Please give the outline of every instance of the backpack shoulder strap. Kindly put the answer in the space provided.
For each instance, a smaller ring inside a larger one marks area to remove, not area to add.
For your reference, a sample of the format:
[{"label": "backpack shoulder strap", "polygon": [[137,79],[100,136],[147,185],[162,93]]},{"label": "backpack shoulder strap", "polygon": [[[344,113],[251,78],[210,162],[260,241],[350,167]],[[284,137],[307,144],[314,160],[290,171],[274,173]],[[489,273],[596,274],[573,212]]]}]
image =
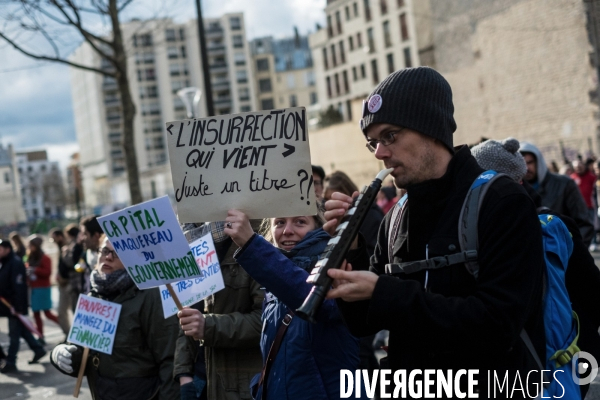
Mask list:
[{"label": "backpack shoulder strap", "polygon": [[[459,218],[459,223],[458,232],[460,245],[463,252],[478,252],[478,223],[479,211],[486,193],[493,182],[497,179],[506,175],[489,169],[478,176],[471,186],[464,201]],[[478,277],[479,265],[477,259],[465,262],[467,270],[476,278]]]},{"label": "backpack shoulder strap", "polygon": [[390,220],[388,234],[388,258],[391,262],[393,259],[393,246],[397,237],[400,225],[401,219],[407,205],[408,195],[406,192],[398,201],[392,209],[392,214]]}]

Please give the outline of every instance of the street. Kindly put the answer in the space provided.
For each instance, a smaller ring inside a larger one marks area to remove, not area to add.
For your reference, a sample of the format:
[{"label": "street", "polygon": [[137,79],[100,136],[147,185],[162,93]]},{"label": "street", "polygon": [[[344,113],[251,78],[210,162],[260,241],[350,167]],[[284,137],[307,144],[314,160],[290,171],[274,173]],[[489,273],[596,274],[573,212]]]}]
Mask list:
[{"label": "street", "polygon": [[[29,365],[28,361],[32,359],[33,353],[22,339],[17,361],[18,373],[6,374],[0,374],[0,400],[47,399],[57,399],[62,400],[72,398],[76,380],[72,377],[63,374],[51,365],[49,359],[50,351],[65,338],[59,326],[45,319],[44,331],[47,344],[45,347],[48,352],[46,356],[42,358],[39,364]],[[0,318],[0,345],[7,351],[9,342],[8,335],[8,324],[6,318]],[[590,388],[585,400],[600,400],[600,377],[596,377]],[[79,398],[83,400],[91,400],[91,395],[85,378],[84,378]],[[58,291],[55,285],[52,292],[53,302],[55,308],[58,303]],[[594,253],[596,264],[600,266],[600,252]],[[54,258],[51,248],[46,248],[47,253]]]}]

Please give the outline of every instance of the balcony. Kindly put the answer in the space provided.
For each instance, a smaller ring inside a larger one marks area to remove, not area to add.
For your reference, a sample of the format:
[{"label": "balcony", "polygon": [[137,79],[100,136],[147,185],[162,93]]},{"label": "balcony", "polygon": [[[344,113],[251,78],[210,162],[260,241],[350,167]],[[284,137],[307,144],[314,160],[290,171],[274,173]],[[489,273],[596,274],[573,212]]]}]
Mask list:
[{"label": "balcony", "polygon": [[230,84],[229,80],[220,80],[216,81],[213,81],[212,84],[212,89],[215,91],[219,91],[226,90],[230,88]]},{"label": "balcony", "polygon": [[227,105],[229,105],[231,102],[231,97],[221,97],[223,98],[218,98],[214,100],[214,102],[215,106],[219,106],[221,107]]},{"label": "balcony", "polygon": [[213,73],[217,73],[226,72],[227,70],[227,64],[223,62],[221,63],[215,63],[210,65],[209,68],[212,74]]}]

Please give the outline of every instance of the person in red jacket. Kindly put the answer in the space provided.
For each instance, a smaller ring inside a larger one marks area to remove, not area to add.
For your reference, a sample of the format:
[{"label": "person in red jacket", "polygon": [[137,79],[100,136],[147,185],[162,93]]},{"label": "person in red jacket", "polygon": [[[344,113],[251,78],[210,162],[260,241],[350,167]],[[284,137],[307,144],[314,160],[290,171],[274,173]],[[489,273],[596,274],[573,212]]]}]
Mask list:
[{"label": "person in red jacket", "polygon": [[586,165],[583,161],[576,160],[572,162],[575,170],[570,176],[576,183],[581,193],[589,212],[590,218],[590,222],[594,223],[595,209],[593,198],[593,192],[597,177]]},{"label": "person in red jacket", "polygon": [[43,239],[39,236],[35,236],[29,237],[29,250],[27,266],[27,272],[31,289],[31,308],[33,312],[37,328],[42,335],[39,340],[44,346],[45,342],[43,336],[43,325],[40,311],[43,311],[47,319],[51,320],[59,325],[58,317],[50,311],[52,307],[50,278],[52,270],[51,263],[51,259],[43,252],[42,247]]}]

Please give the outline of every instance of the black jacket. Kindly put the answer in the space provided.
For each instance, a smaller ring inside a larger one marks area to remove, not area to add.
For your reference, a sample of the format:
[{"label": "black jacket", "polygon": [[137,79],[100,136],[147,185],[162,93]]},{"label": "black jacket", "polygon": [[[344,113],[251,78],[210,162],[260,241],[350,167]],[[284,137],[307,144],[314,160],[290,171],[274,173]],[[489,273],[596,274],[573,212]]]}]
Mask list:
[{"label": "black jacket", "polygon": [[[22,261],[12,250],[8,255],[0,260],[0,296],[6,299],[13,307],[16,311],[22,314],[27,314],[28,310],[28,296],[25,267]],[[10,311],[4,304],[0,302],[0,316],[5,317],[11,315]]]},{"label": "black jacket", "polygon": [[462,264],[429,271],[427,289],[425,287],[426,271],[394,276],[385,275],[385,263],[425,260],[427,247],[429,257],[441,256],[460,251],[458,236],[459,214],[466,195],[472,183],[482,171],[466,146],[461,147],[453,157],[444,176],[408,187],[407,231],[398,235],[393,247],[393,260],[388,260],[388,233],[392,211],[388,212],[379,232],[378,245],[371,260],[371,270],[380,275],[371,300],[353,303],[338,302],[352,333],[362,336],[386,329],[390,331],[388,357],[392,370],[437,369],[479,369],[479,389],[487,395],[487,370],[492,370],[503,377],[506,370],[513,376],[518,369],[524,383],[528,371],[539,369],[519,336],[525,327],[540,355],[546,354],[541,308],[543,271],[545,267],[541,231],[534,204],[522,187],[507,177],[498,179],[490,187],[481,207],[479,222],[479,276],[476,280]]}]

